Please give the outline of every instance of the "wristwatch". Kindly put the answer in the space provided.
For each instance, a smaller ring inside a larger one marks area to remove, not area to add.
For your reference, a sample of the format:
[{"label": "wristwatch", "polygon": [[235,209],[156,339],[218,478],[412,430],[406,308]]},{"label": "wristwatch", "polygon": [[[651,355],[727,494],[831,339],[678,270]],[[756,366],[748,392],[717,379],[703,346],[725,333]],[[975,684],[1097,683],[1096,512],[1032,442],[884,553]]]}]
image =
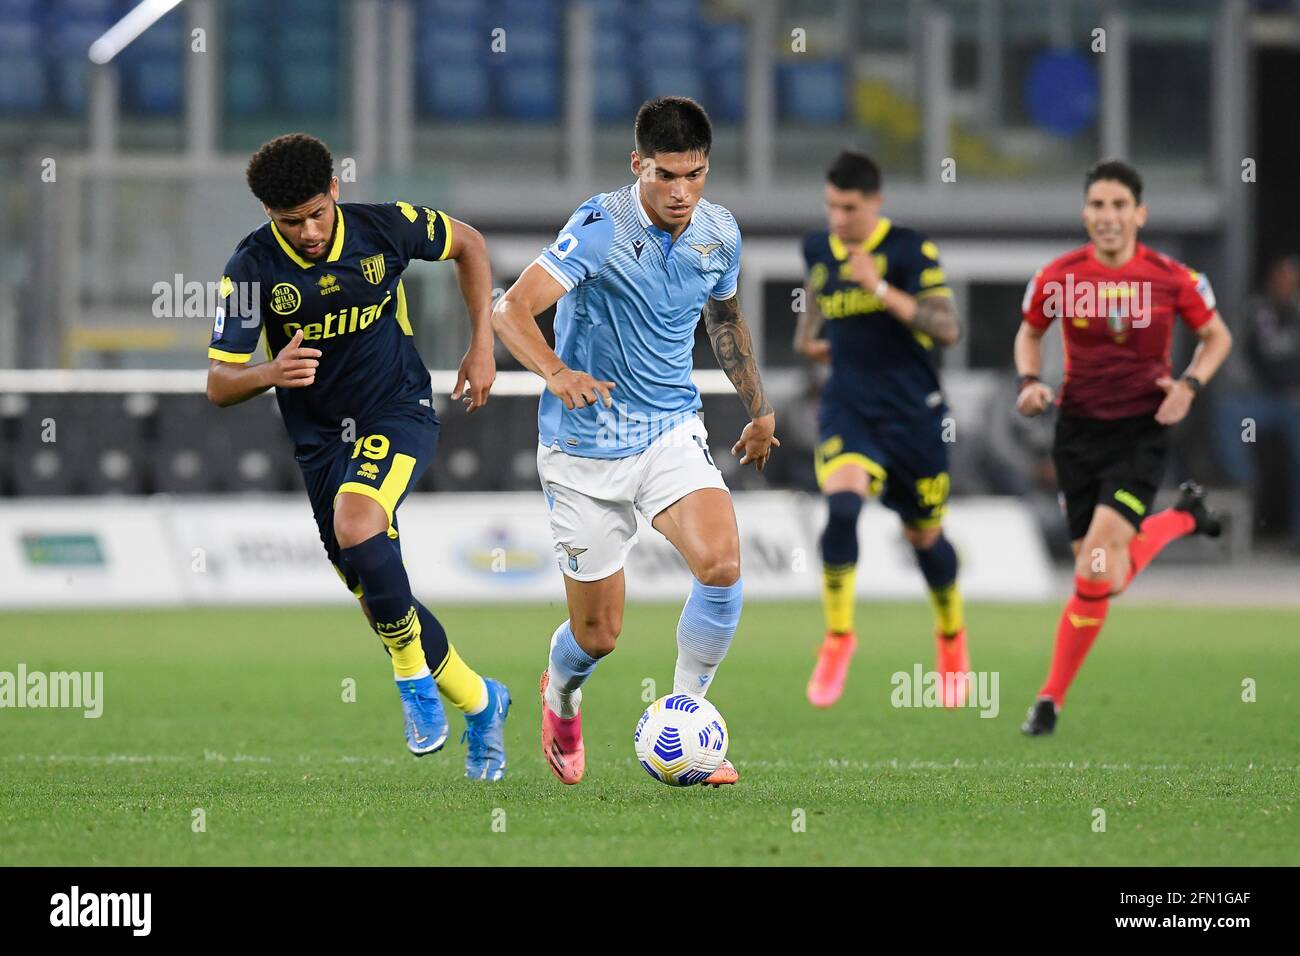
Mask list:
[{"label": "wristwatch", "polygon": [[1030,385],[1041,381],[1038,375],[1030,374],[1020,376],[1018,384],[1018,394]]},{"label": "wristwatch", "polygon": [[874,294],[878,299],[882,298],[889,288],[889,283],[883,278],[881,278],[875,287]]},{"label": "wristwatch", "polygon": [[1186,383],[1191,389],[1194,396],[1199,394],[1203,388],[1203,384],[1200,379],[1194,376],[1184,374],[1179,381]]}]

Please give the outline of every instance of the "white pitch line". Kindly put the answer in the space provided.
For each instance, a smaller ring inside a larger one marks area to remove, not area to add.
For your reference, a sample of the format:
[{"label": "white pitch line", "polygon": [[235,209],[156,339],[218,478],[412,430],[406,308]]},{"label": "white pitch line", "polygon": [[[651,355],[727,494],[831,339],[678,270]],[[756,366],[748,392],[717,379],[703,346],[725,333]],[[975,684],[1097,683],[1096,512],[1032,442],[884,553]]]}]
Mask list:
[{"label": "white pitch line", "polygon": [[[955,770],[1088,770],[1152,772],[1185,771],[1211,772],[1250,771],[1300,772],[1300,767],[1249,763],[1217,765],[1102,763],[1063,761],[1052,762],[998,761],[943,761],[886,759],[866,761],[833,758],[811,764],[787,760],[739,759],[734,762],[739,768],[797,771],[827,767],[831,769],[863,771],[890,770],[946,771]],[[121,763],[178,763],[199,761],[212,763],[301,764],[335,763],[348,765],[363,764],[395,764],[408,762],[392,757],[343,755],[333,756],[299,754],[295,759],[237,753],[229,755],[207,750],[203,755],[149,754],[14,754],[0,755],[0,761],[13,762],[110,764]],[[617,765],[636,766],[635,762],[630,756],[611,761]]]}]

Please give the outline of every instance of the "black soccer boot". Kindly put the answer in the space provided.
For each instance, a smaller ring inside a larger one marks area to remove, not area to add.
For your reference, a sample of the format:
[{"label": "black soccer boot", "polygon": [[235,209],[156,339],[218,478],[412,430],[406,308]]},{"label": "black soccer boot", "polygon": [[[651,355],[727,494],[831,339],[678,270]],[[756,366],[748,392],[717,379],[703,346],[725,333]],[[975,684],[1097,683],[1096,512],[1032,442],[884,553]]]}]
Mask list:
[{"label": "black soccer boot", "polygon": [[1219,515],[1207,509],[1205,503],[1206,492],[1203,487],[1194,481],[1188,480],[1179,485],[1180,496],[1172,508],[1191,514],[1195,521],[1194,533],[1216,538],[1222,533],[1222,522]]},{"label": "black soccer boot", "polygon": [[1021,728],[1022,733],[1029,736],[1052,735],[1058,718],[1059,711],[1054,701],[1049,697],[1040,697],[1029,710],[1025,721]]}]

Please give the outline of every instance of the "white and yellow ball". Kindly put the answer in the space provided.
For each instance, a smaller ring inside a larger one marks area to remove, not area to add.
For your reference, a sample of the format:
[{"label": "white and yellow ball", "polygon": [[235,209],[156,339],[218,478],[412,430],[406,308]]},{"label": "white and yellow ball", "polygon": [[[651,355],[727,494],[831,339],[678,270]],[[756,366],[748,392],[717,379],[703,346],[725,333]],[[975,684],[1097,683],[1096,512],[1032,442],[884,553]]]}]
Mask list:
[{"label": "white and yellow ball", "polygon": [[689,786],[701,783],[721,765],[726,756],[729,740],[726,722],[714,706],[704,698],[686,694],[672,694],[654,701],[641,715],[634,734],[634,744],[638,761],[652,777],[670,786]]}]

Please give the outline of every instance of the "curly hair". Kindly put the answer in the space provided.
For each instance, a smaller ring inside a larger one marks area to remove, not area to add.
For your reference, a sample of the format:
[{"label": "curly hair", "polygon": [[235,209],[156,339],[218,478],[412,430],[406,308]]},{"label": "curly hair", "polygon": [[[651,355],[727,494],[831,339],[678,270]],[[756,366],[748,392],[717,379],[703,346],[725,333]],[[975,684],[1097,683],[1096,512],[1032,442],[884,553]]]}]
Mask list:
[{"label": "curly hair", "polygon": [[262,145],[252,156],[247,166],[246,178],[251,191],[269,209],[291,209],[318,195],[329,191],[333,173],[332,155],[320,139],[304,133],[293,133],[277,137]]}]

